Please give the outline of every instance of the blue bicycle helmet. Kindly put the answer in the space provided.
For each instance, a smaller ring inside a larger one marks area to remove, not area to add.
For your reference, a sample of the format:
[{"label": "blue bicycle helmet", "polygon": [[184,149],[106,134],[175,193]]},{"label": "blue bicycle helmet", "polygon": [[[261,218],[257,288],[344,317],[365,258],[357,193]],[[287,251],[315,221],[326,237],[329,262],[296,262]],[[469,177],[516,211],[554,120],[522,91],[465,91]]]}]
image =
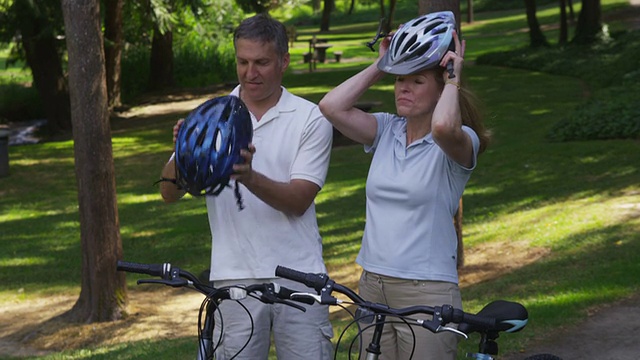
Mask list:
[{"label": "blue bicycle helmet", "polygon": [[453,32],[456,28],[455,17],[451,11],[442,11],[423,15],[411,20],[403,25],[392,37],[388,50],[378,63],[378,68],[387,73],[397,75],[406,75],[437,66],[447,51],[456,49],[453,40]]},{"label": "blue bicycle helmet", "polygon": [[[233,169],[233,165],[244,161],[240,154],[240,149],[247,149],[253,135],[253,128],[250,114],[246,106],[239,97],[229,95],[213,98],[200,105],[189,114],[180,128],[176,139],[175,152],[175,158],[178,186],[194,196],[211,195],[218,195],[228,185]],[[236,183],[236,194],[239,206],[241,206],[238,190]]]}]

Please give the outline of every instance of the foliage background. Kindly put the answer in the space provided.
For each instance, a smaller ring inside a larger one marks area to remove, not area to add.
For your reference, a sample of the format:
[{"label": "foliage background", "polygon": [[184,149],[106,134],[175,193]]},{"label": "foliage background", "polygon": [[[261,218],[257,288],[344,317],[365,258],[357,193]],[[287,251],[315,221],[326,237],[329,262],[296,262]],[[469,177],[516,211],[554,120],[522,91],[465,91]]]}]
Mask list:
[{"label": "foliage background", "polygon": [[[521,9],[477,14],[477,23],[465,25],[469,64],[466,78],[486,104],[487,122],[494,132],[495,142],[484,155],[465,193],[465,241],[468,251],[494,246],[496,258],[509,259],[509,244],[516,243],[528,251],[541,251],[546,255],[534,263],[515,269],[501,277],[463,287],[466,310],[476,311],[493,299],[504,298],[522,302],[530,311],[532,321],[525,331],[500,338],[503,353],[514,353],[584,319],[596,307],[638,294],[640,231],[639,145],[637,138],[551,142],[548,137],[557,124],[588,121],[565,132],[574,134],[600,125],[617,124],[618,118],[640,118],[624,111],[636,108],[637,58],[638,32],[625,29],[621,23],[610,22],[611,40],[588,48],[573,47],[526,50],[526,22]],[[10,147],[11,176],[0,180],[0,305],[78,293],[80,258],[76,188],[73,177],[73,142],[63,138],[37,145]],[[156,116],[136,115],[136,100],[145,99],[138,90],[130,91],[130,115],[112,118],[121,231],[127,259],[142,262],[169,261],[196,272],[208,264],[210,247],[203,200],[188,197],[174,206],[163,205],[152,183],[171,150],[169,129],[183,112],[175,111]],[[352,262],[358,250],[364,218],[364,185],[369,159],[357,145],[334,149],[328,181],[318,199],[318,213],[330,274],[340,281],[350,281],[349,275],[358,272]],[[296,22],[300,38],[292,49],[292,67],[284,82],[291,91],[316,101],[334,85],[356,72],[376,55],[363,46],[377,28],[377,8],[363,6],[353,17],[337,14],[330,35],[336,50],[343,50],[346,62],[323,64],[321,71],[309,73],[301,55],[308,50],[306,41],[318,28],[293,15],[314,13],[303,7],[281,12],[289,25]],[[74,349],[45,357],[50,359],[113,358],[192,358],[194,338],[187,335],[183,338]],[[206,67],[209,61],[199,49],[203,43],[218,49],[214,41],[198,43],[195,30],[184,31],[185,52],[176,51],[186,70],[178,77],[185,88],[216,74],[197,75],[196,66]],[[2,87],[2,101],[11,104],[29,89],[27,76],[15,66],[0,74],[13,88]],[[386,79],[366,94],[364,100],[381,102],[380,111],[394,111],[389,97],[393,79]],[[145,70],[144,50],[132,51],[128,81],[138,85]],[[553,5],[539,10],[541,24],[552,25],[557,19],[557,9]],[[607,1],[603,9],[611,12],[625,5],[620,1]],[[415,13],[409,5],[398,11],[398,21]],[[461,353],[475,349],[475,338],[462,345]],[[545,32],[553,42],[558,32],[550,25]],[[136,276],[130,276],[130,290],[134,292]],[[345,327],[344,321],[335,321],[336,331]],[[622,132],[633,135],[633,126]]]}]

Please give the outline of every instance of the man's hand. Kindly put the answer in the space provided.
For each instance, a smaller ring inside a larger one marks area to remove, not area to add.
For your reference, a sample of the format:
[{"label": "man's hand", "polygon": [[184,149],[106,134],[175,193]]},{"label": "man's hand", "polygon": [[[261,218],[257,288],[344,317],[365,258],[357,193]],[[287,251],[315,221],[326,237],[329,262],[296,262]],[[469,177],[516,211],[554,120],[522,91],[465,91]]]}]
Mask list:
[{"label": "man's hand", "polygon": [[248,149],[242,149],[240,153],[243,158],[244,158],[244,162],[240,164],[234,164],[233,167],[234,172],[231,176],[231,180],[236,180],[242,183],[247,184],[251,182],[253,176],[252,165],[253,154],[257,151],[253,144],[249,144]]},{"label": "man's hand", "polygon": [[173,128],[173,141],[174,145],[175,145],[179,131],[180,128],[183,123],[184,123],[185,119],[179,119]]}]

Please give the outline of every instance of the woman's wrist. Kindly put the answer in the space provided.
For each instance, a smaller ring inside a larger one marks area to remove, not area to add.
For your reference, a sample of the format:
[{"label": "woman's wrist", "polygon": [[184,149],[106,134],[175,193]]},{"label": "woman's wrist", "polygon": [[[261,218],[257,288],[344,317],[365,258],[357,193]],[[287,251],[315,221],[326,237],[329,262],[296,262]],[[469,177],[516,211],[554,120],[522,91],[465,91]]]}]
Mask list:
[{"label": "woman's wrist", "polygon": [[456,87],[458,91],[459,89],[460,91],[460,83],[458,81],[452,80],[446,80],[445,82],[445,86],[448,85],[452,85]]}]

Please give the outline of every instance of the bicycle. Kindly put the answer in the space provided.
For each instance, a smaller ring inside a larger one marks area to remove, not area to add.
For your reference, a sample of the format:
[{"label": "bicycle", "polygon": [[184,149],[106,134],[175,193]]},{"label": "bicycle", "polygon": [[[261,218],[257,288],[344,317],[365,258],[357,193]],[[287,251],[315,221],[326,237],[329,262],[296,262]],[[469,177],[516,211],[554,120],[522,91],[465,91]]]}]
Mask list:
[{"label": "bicycle", "polygon": [[[207,283],[200,281],[198,277],[189,272],[173,266],[169,263],[157,264],[145,264],[122,261],[118,260],[116,268],[120,271],[143,274],[158,277],[162,279],[139,279],[136,284],[162,284],[177,288],[182,287],[191,289],[206,295],[200,307],[198,318],[198,347],[197,360],[206,360],[213,359],[216,348],[215,344],[220,344],[220,336],[214,343],[213,334],[215,326],[215,319],[214,315],[220,303],[225,300],[240,300],[250,296],[268,304],[281,303],[294,307],[304,312],[305,308],[288,300],[295,291],[282,286],[276,283],[265,283],[246,286],[240,285],[219,288],[215,288]],[[313,300],[305,299],[296,300],[308,304],[313,304]],[[246,347],[252,337],[249,337],[243,346],[234,357]],[[253,319],[245,307],[249,318],[253,327]]]},{"label": "bicycle", "polygon": [[[441,306],[414,306],[403,308],[392,308],[384,304],[370,302],[365,300],[354,291],[344,285],[337,283],[326,274],[306,273],[279,265],[274,272],[276,276],[296,281],[316,290],[317,294],[302,292],[295,292],[290,295],[290,299],[298,301],[308,299],[312,299],[319,304],[343,306],[345,304],[357,305],[356,314],[351,314],[355,323],[368,319],[375,320],[372,326],[374,330],[373,338],[366,348],[366,360],[377,360],[381,353],[380,344],[381,335],[388,316],[399,318],[409,326],[420,326],[434,333],[449,331],[467,339],[469,334],[476,332],[480,334],[478,353],[467,353],[466,357],[484,360],[494,360],[493,356],[498,354],[498,345],[496,341],[500,332],[510,333],[520,331],[526,326],[528,319],[528,313],[525,307],[519,303],[502,300],[493,301],[476,314],[472,314],[445,304]],[[563,360],[550,354],[536,354],[523,360]],[[408,316],[419,313],[433,315],[431,320],[412,319]],[[334,291],[346,296],[351,301],[345,301],[337,298],[332,295]],[[450,323],[459,324],[458,329],[446,325]],[[343,331],[338,341],[339,343],[350,324]],[[351,349],[354,339],[349,350],[349,359],[351,359]]]}]

